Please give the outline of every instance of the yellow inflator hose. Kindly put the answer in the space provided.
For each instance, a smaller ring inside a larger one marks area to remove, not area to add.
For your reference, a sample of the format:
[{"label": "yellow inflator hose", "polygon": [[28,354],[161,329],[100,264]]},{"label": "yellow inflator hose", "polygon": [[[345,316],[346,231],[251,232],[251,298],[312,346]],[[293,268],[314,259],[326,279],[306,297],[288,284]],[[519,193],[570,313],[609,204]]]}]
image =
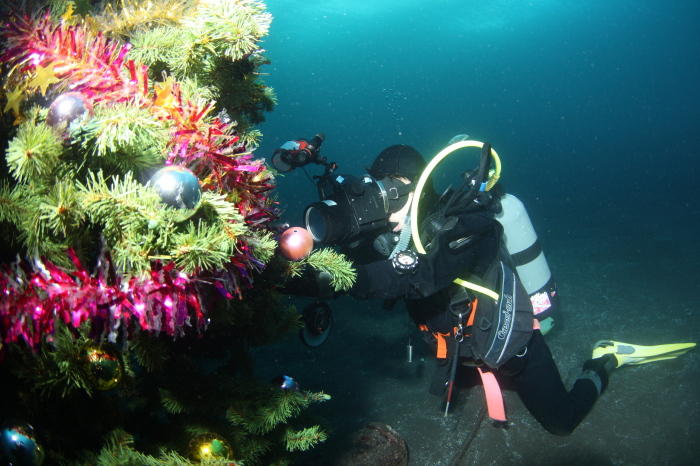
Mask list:
[{"label": "yellow inflator hose", "polygon": [[[412,234],[415,246],[418,253],[423,254],[426,252],[421,242],[418,227],[420,223],[418,220],[418,210],[419,202],[423,189],[428,178],[437,165],[446,157],[456,150],[463,148],[470,147],[483,148],[484,142],[468,140],[455,143],[445,148],[436,155],[431,161],[421,175],[417,184],[412,204],[410,209]],[[494,186],[500,177],[501,169],[501,162],[496,152],[492,147],[491,154],[494,161],[494,170],[488,179],[485,190],[488,191]]]}]

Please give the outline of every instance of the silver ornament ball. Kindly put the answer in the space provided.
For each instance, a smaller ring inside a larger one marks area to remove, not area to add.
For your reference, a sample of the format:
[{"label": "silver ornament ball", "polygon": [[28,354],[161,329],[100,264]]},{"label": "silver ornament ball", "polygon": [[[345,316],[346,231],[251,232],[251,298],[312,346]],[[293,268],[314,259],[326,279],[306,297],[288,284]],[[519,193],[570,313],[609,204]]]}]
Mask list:
[{"label": "silver ornament ball", "polygon": [[85,119],[94,115],[92,104],[81,92],[69,92],[63,94],[56,98],[49,108],[46,119],[46,123],[51,127],[55,128],[64,123],[69,127],[74,121]]},{"label": "silver ornament ball", "polygon": [[163,202],[170,206],[182,209],[194,209],[198,207],[201,200],[201,187],[198,179],[192,171],[186,168],[178,166],[170,166],[158,170],[149,180],[148,185],[156,188]]}]

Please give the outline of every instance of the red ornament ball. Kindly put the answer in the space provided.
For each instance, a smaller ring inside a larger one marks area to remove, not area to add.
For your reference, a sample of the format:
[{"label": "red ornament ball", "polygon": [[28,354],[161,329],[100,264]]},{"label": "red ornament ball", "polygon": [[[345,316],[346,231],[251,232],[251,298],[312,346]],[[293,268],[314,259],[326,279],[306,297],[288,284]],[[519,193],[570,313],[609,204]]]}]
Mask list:
[{"label": "red ornament ball", "polygon": [[293,261],[298,261],[308,256],[313,249],[313,239],[311,235],[306,229],[299,227],[293,227],[286,230],[281,236],[279,242],[280,249],[284,257]]}]

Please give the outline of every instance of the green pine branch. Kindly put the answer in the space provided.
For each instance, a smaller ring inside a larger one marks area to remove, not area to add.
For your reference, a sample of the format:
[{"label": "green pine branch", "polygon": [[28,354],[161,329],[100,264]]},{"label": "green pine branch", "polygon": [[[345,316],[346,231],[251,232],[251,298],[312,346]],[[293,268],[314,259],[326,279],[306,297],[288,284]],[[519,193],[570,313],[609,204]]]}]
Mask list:
[{"label": "green pine branch", "polygon": [[174,414],[186,413],[193,412],[184,403],[177,399],[175,395],[170,391],[161,388],[158,390],[162,405],[169,413]]},{"label": "green pine branch", "polygon": [[73,137],[82,145],[84,152],[100,160],[92,160],[91,166],[98,167],[112,166],[121,172],[129,172],[140,173],[146,169],[163,165],[165,149],[171,138],[170,124],[161,119],[155,119],[149,110],[130,102],[111,105],[101,105],[96,107],[94,116],[72,132]]},{"label": "green pine branch", "polygon": [[313,447],[319,443],[324,442],[327,438],[327,433],[322,430],[320,426],[312,426],[312,427],[296,430],[290,427],[287,428],[285,432],[286,449],[291,452],[296,451],[305,451]]},{"label": "green pine branch", "polygon": [[248,229],[245,225],[244,218],[234,203],[230,202],[225,194],[219,194],[211,191],[202,192],[202,199],[200,209],[201,214],[209,219],[217,219],[230,230],[228,232],[232,238],[237,238],[247,233]]},{"label": "green pine branch", "polygon": [[42,199],[39,208],[41,222],[46,225],[45,230],[51,231],[54,236],[66,237],[70,234],[79,230],[86,220],[85,213],[81,207],[82,199],[71,180],[62,179],[57,180]]},{"label": "green pine branch", "polygon": [[[174,27],[154,27],[137,31],[131,34],[129,40],[133,47],[129,56],[138,63],[156,64],[160,63],[162,67],[169,62],[175,48],[180,40],[178,37],[181,33],[180,28]],[[152,79],[158,76],[160,74],[151,74]]]},{"label": "green pine branch", "polygon": [[108,435],[100,452],[96,455],[83,455],[88,457],[80,463],[85,466],[96,464],[103,466],[192,466],[196,465],[227,466],[231,464],[231,461],[227,459],[209,459],[195,463],[187,459],[176,452],[172,451],[164,451],[157,457],[139,452],[133,448],[134,441],[133,437],[121,429],[117,429]]},{"label": "green pine branch", "polygon": [[10,142],[6,154],[6,159],[9,170],[13,177],[19,181],[25,183],[35,182],[41,179],[52,179],[56,168],[61,162],[60,158],[63,151],[62,140],[53,129],[37,118],[36,109],[29,118],[21,124],[16,136]]},{"label": "green pine branch", "polygon": [[162,371],[170,357],[167,347],[163,340],[149,334],[141,333],[131,341],[130,346],[131,353],[136,359],[141,366],[146,368],[149,372]]},{"label": "green pine branch", "polygon": [[[172,234],[172,244],[168,258],[174,260],[178,267],[190,274],[199,271],[210,271],[223,268],[235,251],[235,244],[228,240],[228,236],[220,225],[210,225],[189,223],[184,232]],[[157,256],[157,258],[163,259],[165,257]]]},{"label": "green pine branch", "polygon": [[215,56],[222,56],[234,61],[258,49],[257,42],[268,33],[272,17],[265,9],[265,4],[256,0],[245,0],[234,2],[227,0],[211,0],[199,4],[197,14],[186,19],[183,24],[187,29],[198,32],[199,41],[205,43]]},{"label": "green pine branch", "polygon": [[5,184],[0,189],[0,219],[12,222],[19,231],[18,238],[25,247],[29,256],[43,256],[60,266],[71,266],[71,262],[64,253],[68,247],[80,248],[90,243],[89,232],[84,228],[85,216],[81,203],[81,197],[69,179],[56,179],[48,185],[18,183],[10,190]]},{"label": "green pine branch", "polygon": [[198,108],[203,108],[209,103],[216,100],[215,98],[216,92],[212,87],[200,82],[200,77],[199,75],[181,77],[179,81],[181,94],[184,101],[190,101],[195,103]]},{"label": "green pine branch", "polygon": [[298,392],[291,390],[284,390],[274,387],[265,393],[264,405],[260,399],[256,403],[249,399],[245,399],[229,408],[227,412],[227,418],[232,424],[240,426],[253,434],[260,435],[268,433],[281,424],[285,423],[291,418],[296,416],[313,402],[324,401],[322,397],[315,396],[309,392]]},{"label": "green pine branch", "polygon": [[270,62],[260,54],[258,41],[267,34],[271,20],[262,2],[250,0],[232,2],[228,0],[213,0],[199,3],[196,9],[179,23],[160,27],[134,29],[128,35],[133,48],[130,52],[131,59],[149,65],[149,75],[152,80],[160,80],[164,72],[173,75],[180,82],[183,99],[197,101],[201,99],[215,101],[217,110],[226,110],[230,118],[236,122],[241,141],[248,147],[256,146],[261,136],[252,126],[264,122],[264,113],[271,111],[277,103],[274,91],[259,80],[260,68]]},{"label": "green pine branch", "polygon": [[260,232],[262,233],[252,234],[246,237],[247,246],[252,247],[253,255],[265,263],[267,263],[273,256],[278,245],[278,243],[273,236],[271,232]]},{"label": "green pine branch", "polygon": [[26,185],[18,185],[14,190],[10,183],[6,180],[0,180],[0,222],[9,222],[18,225],[23,217],[27,214],[26,202],[26,198],[30,190]]},{"label": "green pine branch", "polygon": [[88,341],[82,338],[76,339],[68,328],[61,320],[57,318],[55,332],[52,343],[43,342],[41,351],[36,354],[24,349],[19,357],[20,363],[14,364],[13,369],[18,377],[31,383],[31,388],[43,396],[48,396],[54,392],[60,392],[62,397],[67,397],[74,389],[83,389],[91,397],[94,391],[93,377],[90,373],[89,369],[80,359],[81,347]]},{"label": "green pine branch", "polygon": [[336,252],[330,248],[326,248],[315,251],[309,256],[301,261],[288,263],[288,274],[292,276],[301,276],[306,265],[310,266],[321,271],[327,272],[331,274],[331,284],[335,291],[346,290],[353,286],[357,275],[350,261],[343,255]]},{"label": "green pine branch", "polygon": [[111,186],[107,181],[102,170],[95,172],[89,172],[86,183],[77,182],[78,189],[83,193],[83,205],[92,222],[104,226],[104,235],[117,244],[128,231],[137,231],[148,228],[149,222],[159,220],[158,212],[163,209],[160,205],[161,200],[155,189],[145,187],[135,180],[129,171],[121,177],[117,175],[111,177]]},{"label": "green pine branch", "polygon": [[265,121],[264,114],[273,110],[277,102],[276,97],[273,90],[262,83],[259,78],[261,74],[260,67],[269,64],[269,60],[259,53],[255,53],[246,60],[230,61],[222,59],[212,60],[211,65],[212,71],[203,75],[201,80],[213,89],[213,94],[218,106],[225,108],[231,117],[238,122],[244,133],[253,129],[249,126],[260,124]]}]

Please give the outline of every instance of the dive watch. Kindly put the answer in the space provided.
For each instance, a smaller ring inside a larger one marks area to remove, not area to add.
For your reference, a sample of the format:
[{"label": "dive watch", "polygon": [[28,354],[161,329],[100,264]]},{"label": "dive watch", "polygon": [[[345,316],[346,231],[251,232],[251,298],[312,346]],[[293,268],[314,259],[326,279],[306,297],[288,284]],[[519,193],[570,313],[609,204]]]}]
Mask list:
[{"label": "dive watch", "polygon": [[396,273],[403,276],[415,273],[419,264],[419,256],[414,251],[406,249],[398,252],[392,259],[392,265]]}]

